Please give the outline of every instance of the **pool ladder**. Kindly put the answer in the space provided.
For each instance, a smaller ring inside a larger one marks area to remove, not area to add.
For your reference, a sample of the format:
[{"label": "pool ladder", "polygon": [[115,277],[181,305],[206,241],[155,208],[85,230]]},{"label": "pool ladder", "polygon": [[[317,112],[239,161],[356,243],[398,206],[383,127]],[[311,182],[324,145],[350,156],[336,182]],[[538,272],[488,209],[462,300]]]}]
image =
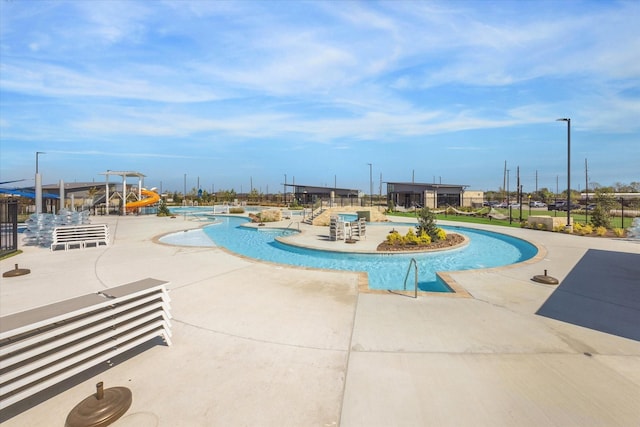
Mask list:
[{"label": "pool ladder", "polygon": [[[417,262],[415,258],[411,258],[406,274],[404,279],[403,290],[406,291],[407,289],[407,282],[412,266],[414,270],[414,298],[418,299],[417,298],[418,294],[418,267]],[[391,290],[388,291],[391,293],[398,293]],[[400,294],[403,295],[405,294]]]}]

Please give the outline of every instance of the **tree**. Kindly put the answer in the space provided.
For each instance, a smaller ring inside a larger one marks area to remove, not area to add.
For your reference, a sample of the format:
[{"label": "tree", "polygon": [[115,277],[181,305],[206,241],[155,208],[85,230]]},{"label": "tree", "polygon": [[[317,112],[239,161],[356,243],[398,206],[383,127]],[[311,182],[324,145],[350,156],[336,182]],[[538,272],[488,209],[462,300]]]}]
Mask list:
[{"label": "tree", "polygon": [[616,205],[616,201],[612,191],[609,189],[601,189],[596,190],[595,195],[596,206],[592,212],[591,218],[591,222],[594,227],[600,227],[611,228],[611,219],[610,210]]},{"label": "tree", "polygon": [[258,202],[261,198],[262,195],[260,194],[256,188],[253,188],[250,192],[248,196],[248,200],[252,202]]},{"label": "tree", "polygon": [[181,204],[183,198],[179,192],[174,191],[171,198],[172,198],[174,204]]},{"label": "tree", "polygon": [[236,193],[234,189],[230,189],[232,190],[222,190],[218,192],[218,194],[221,199],[222,200],[226,202],[231,202],[236,199]]},{"label": "tree", "polygon": [[549,203],[554,199],[554,197],[553,193],[546,187],[541,189],[537,192],[542,202]]},{"label": "tree", "polygon": [[430,237],[432,242],[438,241],[440,237],[439,230],[436,224],[436,216],[428,207],[424,207],[418,211],[418,225],[416,226],[417,232],[415,233],[419,236],[424,232]]}]

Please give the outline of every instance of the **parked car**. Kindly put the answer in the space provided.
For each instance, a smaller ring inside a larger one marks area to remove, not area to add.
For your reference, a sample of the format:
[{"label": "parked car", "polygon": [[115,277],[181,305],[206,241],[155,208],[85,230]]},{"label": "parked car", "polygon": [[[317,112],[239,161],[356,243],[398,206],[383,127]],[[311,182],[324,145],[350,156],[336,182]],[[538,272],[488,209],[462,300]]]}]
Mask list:
[{"label": "parked car", "polygon": [[529,204],[530,207],[537,208],[543,208],[548,206],[544,203],[539,201],[531,201]]},{"label": "parked car", "polygon": [[[556,210],[561,211],[567,211],[570,205],[566,202],[559,202],[557,203],[556,204]],[[578,210],[582,208],[579,204],[571,203],[570,208],[572,210]]]},{"label": "parked car", "polygon": [[556,201],[548,203],[547,205],[547,209],[550,211],[554,210],[558,210],[558,207],[561,206],[566,203],[566,201],[560,200],[556,200]]}]

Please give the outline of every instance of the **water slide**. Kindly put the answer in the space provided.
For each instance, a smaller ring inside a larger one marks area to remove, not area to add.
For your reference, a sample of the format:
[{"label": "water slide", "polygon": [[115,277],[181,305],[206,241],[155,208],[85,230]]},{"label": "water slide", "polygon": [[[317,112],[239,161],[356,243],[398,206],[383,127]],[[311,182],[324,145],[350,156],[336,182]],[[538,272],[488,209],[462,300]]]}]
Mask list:
[{"label": "water slide", "polygon": [[127,209],[133,209],[146,206],[152,205],[156,203],[160,200],[160,195],[154,191],[154,189],[149,190],[142,188],[141,191],[141,195],[146,198],[133,202],[129,202],[125,205]]}]

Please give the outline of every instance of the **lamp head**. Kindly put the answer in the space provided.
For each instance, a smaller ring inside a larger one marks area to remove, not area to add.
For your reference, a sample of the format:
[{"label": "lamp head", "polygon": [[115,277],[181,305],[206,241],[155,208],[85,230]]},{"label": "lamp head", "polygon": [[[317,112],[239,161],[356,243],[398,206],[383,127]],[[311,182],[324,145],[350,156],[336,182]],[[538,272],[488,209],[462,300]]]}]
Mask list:
[{"label": "lamp head", "polygon": [[560,119],[556,119],[556,121],[561,121],[570,122],[571,119],[569,118],[558,118]]}]

